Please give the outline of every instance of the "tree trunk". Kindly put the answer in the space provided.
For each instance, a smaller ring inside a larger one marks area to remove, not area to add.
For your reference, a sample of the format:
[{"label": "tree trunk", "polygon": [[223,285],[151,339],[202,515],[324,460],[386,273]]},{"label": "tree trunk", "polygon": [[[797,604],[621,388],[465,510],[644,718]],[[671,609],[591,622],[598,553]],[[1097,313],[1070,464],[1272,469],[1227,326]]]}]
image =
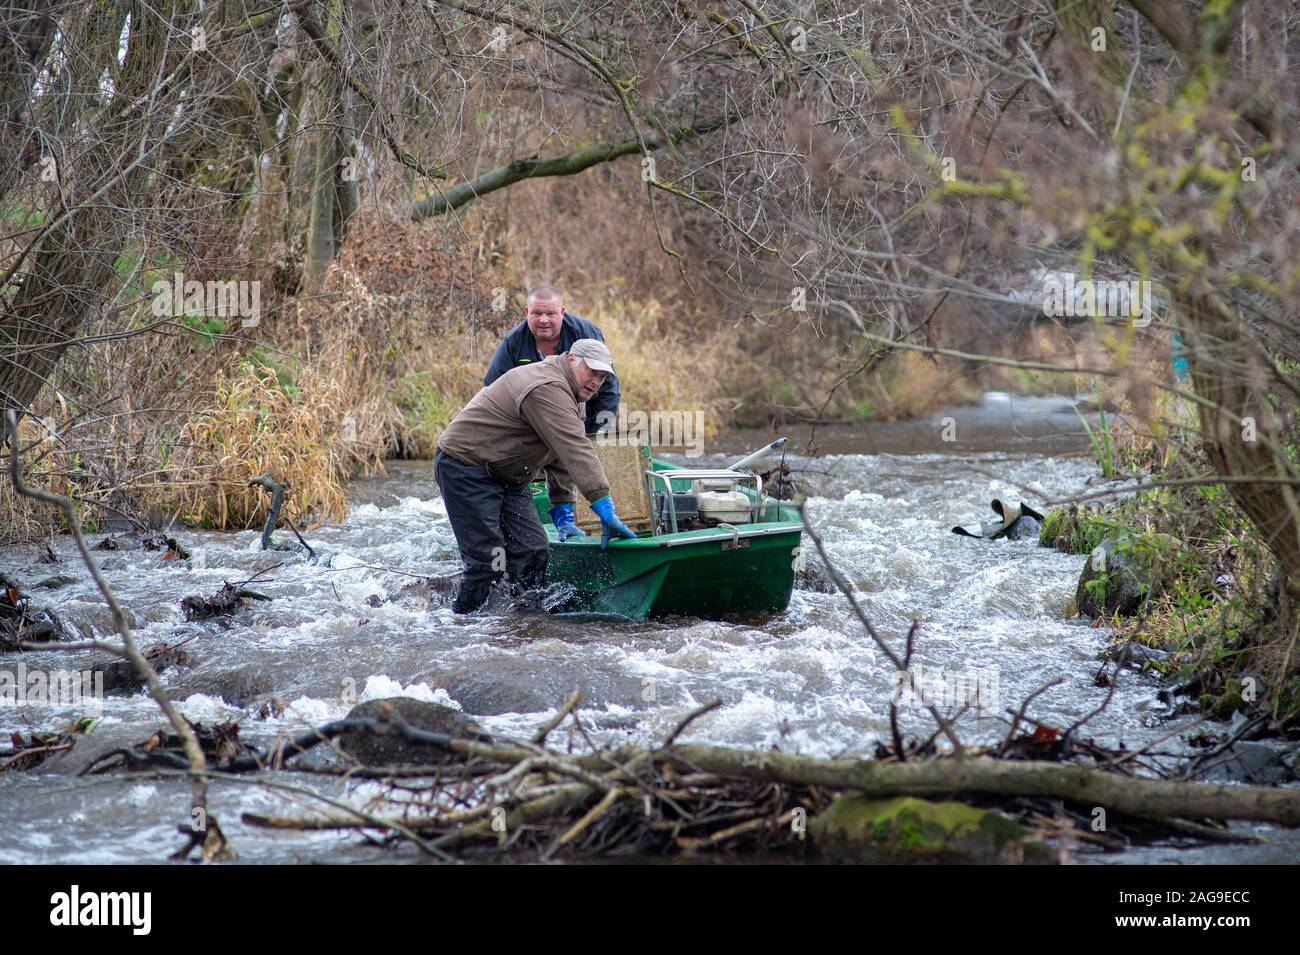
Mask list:
[{"label": "tree trunk", "polygon": [[[315,134],[311,179],[311,195],[303,278],[303,290],[310,294],[318,289],[335,254],[336,180],[339,174],[342,156],[340,124],[341,118],[341,85],[334,71],[326,64],[317,64],[316,75],[314,121],[318,128]],[[336,44],[340,33],[341,0],[331,0],[325,34]]]},{"label": "tree trunk", "polygon": [[[346,237],[349,220],[356,212],[360,204],[359,159],[354,152],[345,148],[340,136],[340,161],[337,165],[338,170],[335,180],[335,192],[333,228],[333,235],[335,254],[339,252]],[[351,167],[343,165],[346,159],[352,159]]]},{"label": "tree trunk", "polygon": [[0,168],[0,196],[6,195],[23,173],[40,156],[40,140],[34,133],[31,97],[36,80],[48,55],[55,31],[55,18],[51,13],[52,3],[48,0],[36,0],[27,4],[27,9],[16,9],[17,5],[7,4],[0,16],[0,84],[0,156],[6,157]]},{"label": "tree trunk", "polygon": [[1300,514],[1293,486],[1280,481],[1295,478],[1294,470],[1279,447],[1281,440],[1266,393],[1267,376],[1250,344],[1250,333],[1226,304],[1207,295],[1184,293],[1177,297],[1195,393],[1209,403],[1199,406],[1200,431],[1207,456],[1218,474],[1231,478],[1258,477],[1269,479],[1271,483],[1248,483],[1236,480],[1227,484],[1230,493],[1277,558],[1289,593],[1300,597]]},{"label": "tree trunk", "polygon": [[0,324],[0,345],[4,359],[0,366],[0,396],[5,410],[14,409],[21,417],[39,393],[79,330],[98,313],[104,287],[111,279],[117,250],[114,243],[104,241],[103,214],[96,210],[83,210],[73,214],[69,222],[51,231],[43,240],[12,306],[7,308]]},{"label": "tree trunk", "polygon": [[758,753],[704,745],[679,745],[655,754],[657,760],[667,754],[681,772],[709,772],[777,782],[818,785],[851,790],[877,797],[946,795],[976,793],[1063,798],[1133,815],[1152,818],[1197,817],[1270,821],[1289,826],[1300,826],[1300,791],[1258,786],[1181,782],[1127,777],[1082,766],[1032,761],[1007,761],[981,757],[962,760],[949,759],[902,763],[846,759],[818,759],[771,752]]}]

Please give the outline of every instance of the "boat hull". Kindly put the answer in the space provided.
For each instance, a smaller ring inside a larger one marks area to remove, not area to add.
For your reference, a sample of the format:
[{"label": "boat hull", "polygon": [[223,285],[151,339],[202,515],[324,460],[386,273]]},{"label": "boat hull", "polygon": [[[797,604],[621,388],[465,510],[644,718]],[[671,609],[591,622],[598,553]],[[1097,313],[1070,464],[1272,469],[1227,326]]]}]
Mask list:
[{"label": "boat hull", "polygon": [[576,593],[566,610],[613,615],[634,620],[674,614],[717,619],[734,615],[783,611],[790,601],[802,527],[794,522],[752,524],[733,531],[705,530],[611,542],[609,549],[601,550],[598,537],[574,538],[559,544],[552,527],[547,528],[551,538],[546,581],[572,586]]}]

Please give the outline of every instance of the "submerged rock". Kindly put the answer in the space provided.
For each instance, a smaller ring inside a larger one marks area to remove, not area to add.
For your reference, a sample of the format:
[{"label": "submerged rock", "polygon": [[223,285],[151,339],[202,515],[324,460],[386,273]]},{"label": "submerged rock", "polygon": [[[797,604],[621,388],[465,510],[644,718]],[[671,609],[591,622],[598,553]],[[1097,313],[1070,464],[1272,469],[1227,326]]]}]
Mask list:
[{"label": "submerged rock", "polygon": [[980,523],[977,530],[971,530],[959,525],[952,528],[952,533],[963,536],[996,540],[1004,538],[1012,540],[1039,536],[1041,523],[1045,516],[1023,502],[1005,502],[999,499],[992,499],[991,508],[997,519]]},{"label": "submerged rock", "polygon": [[810,560],[803,566],[796,569],[795,578],[795,588],[801,590],[824,594],[833,594],[838,593],[838,589],[824,566],[818,561],[814,562]]},{"label": "submerged rock", "polygon": [[453,677],[445,685],[447,693],[469,713],[480,715],[498,715],[510,713],[523,713],[544,712],[554,705],[556,696],[544,688],[528,685],[504,675],[480,672],[472,672]]},{"label": "submerged rock", "polygon": [[842,795],[810,823],[810,832],[820,853],[831,858],[875,864],[1001,864],[1046,863],[1052,861],[1052,851],[1040,843],[1027,842],[1021,825],[997,811],[977,808],[956,802],[933,802],[913,797],[873,800],[861,795]]},{"label": "submerged rock", "polygon": [[1150,647],[1135,640],[1129,640],[1119,645],[1108,648],[1103,655],[1105,659],[1117,661],[1120,665],[1127,665],[1142,671],[1149,664],[1157,666],[1166,662],[1170,655],[1169,651],[1162,650]]},{"label": "submerged rock", "polygon": [[[459,574],[446,577],[424,577],[408,582],[394,593],[390,594],[380,595],[380,603],[391,602],[413,609],[423,610],[432,607],[449,607],[453,602],[459,578]],[[370,601],[368,597],[369,606],[376,607],[381,605]]]},{"label": "submerged rock", "polygon": [[64,574],[55,574],[32,584],[32,589],[58,589],[76,582],[74,577]]},{"label": "submerged rock", "polygon": [[[128,695],[137,693],[145,689],[145,680],[131,660],[122,658],[114,658],[96,666],[103,674],[103,688],[106,695]],[[191,665],[191,659],[182,649],[164,644],[156,644],[143,650],[143,654],[156,674],[161,674],[173,667]]]},{"label": "submerged rock", "polygon": [[381,724],[378,731],[350,730],[336,738],[340,748],[363,765],[375,767],[407,765],[427,765],[453,758],[446,750],[434,745],[408,740],[395,729],[381,725],[394,717],[418,729],[488,742],[492,739],[462,712],[442,705],[406,697],[395,697],[361,702],[347,714],[347,719],[371,719]]},{"label": "submerged rock", "polygon": [[1256,785],[1264,785],[1291,782],[1297,778],[1293,764],[1289,765],[1288,757],[1293,755],[1262,742],[1238,741],[1231,749],[1212,760],[1211,765],[1196,775],[1196,779],[1201,781],[1242,783]]},{"label": "submerged rock", "polygon": [[90,548],[91,550],[108,551],[131,551],[144,550],[155,551],[160,550],[164,551],[164,560],[184,560],[190,558],[190,553],[173,538],[157,531],[148,531],[140,533],[130,533],[105,537]]},{"label": "submerged rock", "polygon": [[246,707],[269,697],[273,690],[272,680],[263,667],[251,664],[236,669],[198,675],[170,694],[177,698],[185,698],[194,694],[201,694],[221,699],[233,706]]}]

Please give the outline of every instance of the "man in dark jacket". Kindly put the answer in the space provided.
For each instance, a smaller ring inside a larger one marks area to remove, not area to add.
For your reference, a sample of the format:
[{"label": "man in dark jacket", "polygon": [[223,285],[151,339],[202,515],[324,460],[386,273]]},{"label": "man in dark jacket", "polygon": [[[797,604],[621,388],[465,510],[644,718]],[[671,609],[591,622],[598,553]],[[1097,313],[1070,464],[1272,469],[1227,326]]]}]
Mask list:
[{"label": "man in dark jacket", "polygon": [[464,566],[453,609],[459,614],[474,611],[486,603],[495,582],[508,577],[520,590],[542,585],[550,544],[535,509],[529,482],[545,468],[551,504],[550,516],[562,543],[570,536],[585,536],[574,521],[575,492],[583,494],[602,523],[602,547],[607,547],[611,537],[636,537],[616,515],[605,472],[583,429],[579,409],[613,372],[612,357],[603,342],[582,338],[564,355],[553,355],[510,371],[479,392],[441,433],[435,455],[435,474]]},{"label": "man in dark jacket", "polygon": [[[550,355],[567,353],[575,341],[588,338],[604,342],[602,331],[592,323],[564,310],[561,293],[549,284],[535,286],[528,294],[524,320],[507,333],[499,345],[485,375],[484,385],[490,385],[510,369],[537,362]],[[619,382],[610,372],[601,388],[586,404],[585,426],[588,434],[612,428],[620,400]],[[610,412],[603,419],[601,412]]]}]

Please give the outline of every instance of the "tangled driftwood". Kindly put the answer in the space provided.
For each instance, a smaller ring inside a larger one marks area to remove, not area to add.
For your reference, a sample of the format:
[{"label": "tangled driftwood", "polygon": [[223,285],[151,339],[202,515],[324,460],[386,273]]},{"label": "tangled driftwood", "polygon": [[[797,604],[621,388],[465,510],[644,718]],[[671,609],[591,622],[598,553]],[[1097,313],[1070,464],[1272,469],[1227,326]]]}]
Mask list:
[{"label": "tangled driftwood", "polygon": [[[805,852],[809,822],[845,793],[883,800],[900,796],[957,797],[1006,808],[1039,833],[1048,828],[1119,849],[1123,839],[1095,833],[1086,824],[1099,807],[1113,816],[1110,832],[1123,831],[1123,820],[1162,836],[1179,835],[1208,839],[1239,839],[1209,821],[1236,819],[1300,826],[1300,794],[1297,790],[1141,778],[1095,765],[995,758],[990,750],[924,760],[829,759],[674,742],[674,736],[707,707],[690,714],[661,746],[621,746],[574,755],[545,747],[546,736],[566,717],[585,738],[575,695],[529,740],[484,739],[467,734],[432,732],[410,725],[388,707],[385,718],[335,720],[261,752],[234,740],[229,726],[199,733],[212,760],[209,773],[219,778],[268,769],[300,769],[389,781],[389,795],[364,811],[330,801],[343,812],[294,818],[247,812],[244,823],[263,828],[311,830],[366,830],[412,843],[436,855],[521,847],[541,854],[655,854],[723,848],[765,852]],[[411,752],[426,753],[425,764],[390,767],[298,765],[295,758],[356,731],[383,734],[409,742]],[[188,764],[176,747],[156,734],[139,747],[106,754],[89,772],[118,768],[181,772]]]}]

